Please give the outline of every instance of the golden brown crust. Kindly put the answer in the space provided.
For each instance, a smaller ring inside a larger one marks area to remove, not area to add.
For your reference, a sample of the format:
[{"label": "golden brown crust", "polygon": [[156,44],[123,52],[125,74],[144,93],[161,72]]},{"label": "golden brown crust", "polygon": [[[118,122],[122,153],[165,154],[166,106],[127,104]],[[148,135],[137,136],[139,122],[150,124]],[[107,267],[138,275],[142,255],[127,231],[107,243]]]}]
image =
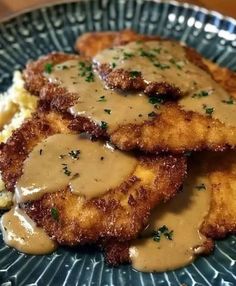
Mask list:
[{"label": "golden brown crust", "polygon": [[[159,152],[168,151],[178,153],[186,151],[207,149],[212,150],[223,150],[230,147],[233,148],[236,144],[236,128],[226,126],[222,123],[215,119],[195,113],[181,110],[177,104],[165,103],[157,112],[159,115],[152,120],[139,125],[131,124],[121,126],[111,133],[105,131],[96,124],[87,118],[79,117],[72,122],[71,129],[79,131],[85,131],[97,137],[105,137],[110,138],[113,143],[123,150],[139,149],[148,152]],[[40,84],[40,89],[35,93],[40,93],[40,98],[48,104],[52,110],[56,110],[60,112],[64,112],[75,103],[75,96],[59,86],[49,83],[44,83],[43,87]],[[65,55],[59,54],[59,59],[56,58],[55,52],[52,56],[48,55],[29,65],[24,73],[28,88],[33,80],[33,88],[35,88],[35,82],[41,82],[41,74],[35,71],[41,70],[45,63],[46,58],[52,65],[57,62],[63,58],[63,60],[70,59],[74,55]],[[34,77],[28,75],[34,74],[36,72]],[[37,80],[37,74],[38,76],[40,80]],[[33,67],[33,71],[29,71]]]},{"label": "golden brown crust", "polygon": [[122,150],[138,149],[148,152],[161,152],[166,151],[178,153],[194,150],[207,150],[222,151],[230,147],[234,148],[236,144],[236,128],[226,126],[218,120],[207,117],[191,111],[187,112],[182,110],[177,104],[167,103],[159,108],[160,111],[154,120],[140,125],[131,124],[120,127],[110,135],[111,141]]},{"label": "golden brown crust", "polygon": [[[145,171],[151,171],[155,176],[154,181],[149,181],[145,176],[140,179],[133,175],[119,187],[108,192],[102,196],[88,201],[71,193],[68,188],[55,193],[46,194],[38,201],[30,202],[22,206],[30,217],[40,226],[42,226],[50,236],[61,244],[72,245],[88,243],[92,243],[114,239],[121,241],[125,241],[133,239],[141,232],[148,222],[151,209],[161,201],[165,201],[173,197],[182,184],[185,173],[185,162],[184,158],[168,156],[162,157],[140,159],[138,169]],[[54,220],[51,215],[51,208],[56,208],[59,213],[59,220]]]},{"label": "golden brown crust", "polygon": [[236,72],[234,72],[226,68],[221,67],[214,63],[206,59],[203,59],[205,64],[207,66],[216,82],[217,82],[228,92],[229,92],[232,97],[236,98]]},{"label": "golden brown crust", "polygon": [[148,40],[156,40],[160,39],[159,37],[155,36],[151,36],[143,35],[139,34],[134,31],[129,29],[125,29],[118,32],[109,32],[111,31],[104,32],[93,32],[85,33],[81,36],[77,38],[75,45],[75,50],[80,54],[88,58],[92,58],[93,57],[99,52],[107,48],[109,48],[113,46],[123,45],[133,41]]},{"label": "golden brown crust", "polygon": [[[69,187],[54,193],[45,194],[40,200],[21,205],[27,213],[38,225],[43,227],[47,233],[61,244],[74,245],[88,243],[93,243],[108,239],[127,240],[134,239],[147,223],[151,209],[155,207],[159,202],[169,200],[175,195],[182,184],[185,176],[186,168],[186,159],[182,156],[164,156],[152,156],[138,157],[138,163],[133,174],[118,187],[106,193],[102,196],[91,200],[86,200],[71,193]],[[46,107],[41,105],[41,111],[35,114],[32,119],[26,121],[23,126],[16,130],[10,139],[1,147],[0,158],[0,167],[4,181],[8,190],[13,190],[16,182],[22,173],[23,162],[34,147],[38,143],[47,137],[56,133],[67,133],[71,132],[69,127],[73,119],[71,116],[61,116],[57,113],[52,112],[48,113],[43,111]],[[55,220],[51,215],[51,208],[58,208],[59,214],[59,221]]]},{"label": "golden brown crust", "polygon": [[209,212],[205,218],[201,228],[202,233],[207,236],[215,239],[222,238],[231,233],[234,234],[236,233],[236,203],[235,205],[236,197],[236,151],[228,151],[223,153],[210,153],[198,154],[199,158],[195,160],[195,163],[199,165],[208,176],[209,180],[209,186],[211,193],[211,199]]},{"label": "golden brown crust", "polygon": [[26,68],[23,72],[23,76],[25,80],[25,85],[26,89],[30,92],[35,95],[39,95],[40,90],[48,83],[47,79],[45,78],[43,74],[45,70],[45,65],[48,64],[58,64],[67,60],[74,59],[78,57],[76,56],[58,52],[54,52],[50,54],[40,57],[40,61],[31,61],[27,63]]}]

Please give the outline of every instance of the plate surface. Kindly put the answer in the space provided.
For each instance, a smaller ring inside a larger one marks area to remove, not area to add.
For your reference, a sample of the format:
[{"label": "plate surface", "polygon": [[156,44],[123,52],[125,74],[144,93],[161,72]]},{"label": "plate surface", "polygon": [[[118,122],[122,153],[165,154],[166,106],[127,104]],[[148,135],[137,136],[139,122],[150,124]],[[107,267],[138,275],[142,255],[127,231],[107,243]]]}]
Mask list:
[{"label": "plate surface", "polygon": [[[195,48],[206,57],[232,69],[236,71],[236,21],[230,18],[224,18],[220,14],[186,4],[171,3],[155,1],[127,0],[88,0],[75,3],[68,3],[40,9],[18,16],[0,25],[0,91],[6,90],[11,83],[12,72],[23,67],[28,59],[35,59],[41,55],[56,50],[72,52],[75,38],[84,32],[98,30],[119,30],[125,28],[132,28],[142,33],[165,36],[182,41]],[[194,263],[180,270],[157,274],[153,273],[140,273],[134,270],[128,265],[124,265],[117,268],[110,268],[104,264],[102,254],[98,252],[89,250],[72,250],[65,248],[61,248],[50,256],[27,256],[5,246],[0,235],[0,285],[6,286],[15,285],[19,286],[32,285],[66,285],[70,286],[77,285],[81,286],[94,285],[110,286],[115,285],[136,285],[179,285],[184,284],[189,285],[236,285],[236,237],[232,236],[225,240],[217,242],[214,254],[207,257],[201,257]]]}]

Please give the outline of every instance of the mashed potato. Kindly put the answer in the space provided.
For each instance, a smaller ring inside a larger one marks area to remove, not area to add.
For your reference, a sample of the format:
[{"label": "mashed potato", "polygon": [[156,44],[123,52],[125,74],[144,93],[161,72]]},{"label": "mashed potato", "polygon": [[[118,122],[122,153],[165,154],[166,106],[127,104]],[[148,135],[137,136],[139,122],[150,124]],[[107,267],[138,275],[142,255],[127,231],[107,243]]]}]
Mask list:
[{"label": "mashed potato", "polygon": [[[16,71],[13,77],[13,84],[6,93],[0,94],[0,142],[6,142],[11,135],[13,131],[21,125],[26,118],[30,117],[33,111],[35,110],[37,102],[37,97],[31,95],[24,87],[24,81],[20,72]],[[0,177],[0,208],[8,208],[12,203],[12,194],[6,191],[5,192],[4,184]]]}]

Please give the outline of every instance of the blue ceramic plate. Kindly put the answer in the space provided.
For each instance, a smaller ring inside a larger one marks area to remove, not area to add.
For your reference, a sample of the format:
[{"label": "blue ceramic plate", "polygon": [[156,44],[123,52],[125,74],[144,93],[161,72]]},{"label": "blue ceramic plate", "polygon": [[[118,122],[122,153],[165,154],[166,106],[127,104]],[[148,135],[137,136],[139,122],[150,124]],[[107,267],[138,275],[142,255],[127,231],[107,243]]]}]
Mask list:
[{"label": "blue ceramic plate", "polygon": [[[96,1],[88,0],[74,3],[61,4],[51,7],[42,8],[13,18],[0,24],[0,91],[6,90],[11,83],[12,74],[14,70],[23,68],[27,60],[31,58],[35,59],[41,55],[56,50],[72,52],[76,37],[88,31],[117,30],[125,28],[132,28],[139,32],[143,33],[168,37],[183,41],[195,48],[206,57],[232,69],[236,71],[236,21],[230,18],[226,18],[215,12],[211,12],[195,6],[185,4],[183,5],[176,2],[131,0],[104,0]],[[202,257],[192,264],[180,270],[157,274],[153,273],[141,273],[134,270],[128,265],[124,265],[117,268],[111,268],[104,264],[103,257],[101,253],[87,249],[79,250],[72,250],[65,248],[61,248],[50,256],[31,256],[20,253],[4,245],[0,236],[0,284],[6,286],[15,285],[19,286],[32,285],[77,285],[81,286],[90,285],[100,285],[104,286],[119,285],[179,285],[184,284],[189,285],[236,285],[236,237],[232,236],[225,240],[217,242],[214,254],[207,257]]]}]

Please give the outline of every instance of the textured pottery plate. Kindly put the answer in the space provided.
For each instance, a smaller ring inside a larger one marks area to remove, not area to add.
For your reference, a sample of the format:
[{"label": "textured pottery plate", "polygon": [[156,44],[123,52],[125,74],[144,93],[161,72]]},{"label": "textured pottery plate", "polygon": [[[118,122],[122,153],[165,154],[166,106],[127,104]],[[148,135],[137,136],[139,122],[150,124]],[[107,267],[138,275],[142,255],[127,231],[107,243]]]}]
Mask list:
[{"label": "textured pottery plate", "polygon": [[[0,91],[6,90],[11,83],[12,72],[17,69],[21,69],[30,58],[34,59],[53,50],[72,52],[75,38],[87,31],[116,30],[127,28],[132,28],[139,32],[155,35],[159,35],[180,40],[195,48],[206,57],[232,69],[236,71],[236,21],[230,18],[224,18],[220,14],[186,4],[182,5],[175,2],[167,3],[168,2],[133,0],[111,0],[91,1],[87,0],[74,3],[68,3],[40,9],[19,16],[0,24]],[[50,256],[30,256],[22,254],[4,245],[0,233],[0,284],[6,286],[15,285],[19,286],[32,285],[100,285],[104,286],[119,285],[189,285],[236,285],[236,237],[232,236],[225,240],[217,242],[214,254],[207,257],[201,257],[194,263],[180,270],[157,274],[153,273],[141,273],[134,270],[128,265],[124,265],[117,268],[111,268],[104,264],[102,254],[95,250],[83,249],[73,249],[61,248]]]}]

